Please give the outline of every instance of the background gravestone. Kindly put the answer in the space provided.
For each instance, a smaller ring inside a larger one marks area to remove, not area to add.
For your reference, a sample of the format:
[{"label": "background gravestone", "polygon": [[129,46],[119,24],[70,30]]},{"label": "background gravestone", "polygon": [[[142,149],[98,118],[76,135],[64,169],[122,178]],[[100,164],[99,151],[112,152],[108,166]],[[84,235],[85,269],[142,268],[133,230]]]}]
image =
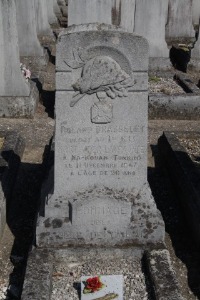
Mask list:
[{"label": "background gravestone", "polygon": [[162,220],[157,210],[147,182],[147,117],[148,95],[147,89],[148,81],[148,43],[141,37],[120,31],[112,27],[97,24],[73,27],[60,35],[57,48],[56,103],[55,163],[54,186],[54,194],[50,197],[45,209],[45,216],[40,216],[37,230],[38,246],[83,245],[87,244],[98,245],[143,245],[147,243],[162,243],[164,235],[164,229]]}]

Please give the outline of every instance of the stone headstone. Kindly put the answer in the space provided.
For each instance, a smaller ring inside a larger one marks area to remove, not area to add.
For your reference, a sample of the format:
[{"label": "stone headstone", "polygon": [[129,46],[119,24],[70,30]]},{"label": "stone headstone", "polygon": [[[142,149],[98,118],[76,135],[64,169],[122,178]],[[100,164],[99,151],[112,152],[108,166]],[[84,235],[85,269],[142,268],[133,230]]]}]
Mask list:
[{"label": "stone headstone", "polygon": [[97,24],[73,27],[60,34],[57,47],[56,104],[55,159],[54,182],[54,192],[45,208],[45,216],[40,217],[37,230],[38,246],[93,245],[105,245],[110,246],[136,244],[141,245],[148,243],[162,243],[164,234],[163,223],[157,210],[147,182],[147,133],[148,101],[148,45],[146,40],[141,37],[118,30],[112,27]]},{"label": "stone headstone", "polygon": [[150,53],[150,57],[154,57],[158,58],[160,57],[164,58],[165,57],[169,57],[169,51],[165,39],[165,27],[167,20],[168,4],[168,0],[155,0],[151,1],[147,0],[136,0],[135,17],[135,24],[134,31],[135,33],[145,37],[149,43]]},{"label": "stone headstone", "polygon": [[50,24],[58,24],[58,20],[55,14],[54,9],[54,0],[49,0],[48,3],[47,8],[48,16],[48,20]]},{"label": "stone headstone", "polygon": [[53,0],[53,8],[56,15],[60,15],[61,13],[60,7],[59,6],[57,0]]},{"label": "stone headstone", "polygon": [[193,25],[198,28],[200,19],[200,0],[193,0],[192,5],[192,15]]},{"label": "stone headstone", "polygon": [[15,1],[10,0],[6,1],[1,0],[0,3],[0,54],[1,52],[0,59],[0,96],[28,96],[30,93],[30,86],[25,81],[21,72],[20,67],[19,51],[18,36],[16,25],[16,10]]},{"label": "stone headstone", "polygon": [[168,43],[168,44],[183,43],[190,42],[195,40],[195,32],[193,27],[192,12],[192,0],[169,0],[168,23],[167,21],[166,32],[166,39]]},{"label": "stone headstone", "polygon": [[35,10],[35,5],[34,1],[30,0],[18,0],[16,1],[17,13],[17,24],[18,28],[19,42],[20,56],[43,56],[44,52],[42,46],[41,46],[37,36],[37,26]]},{"label": "stone headstone", "polygon": [[0,117],[33,117],[36,107],[39,96],[35,85],[27,83],[20,69],[19,46],[18,41],[18,37],[16,15],[16,8],[15,1],[11,0],[3,1],[5,0],[0,0],[0,69]]},{"label": "stone headstone", "polygon": [[135,0],[126,0],[121,2],[121,19],[120,26],[128,31],[132,33],[134,31],[135,13]]},{"label": "stone headstone", "polygon": [[69,0],[68,7],[68,26],[75,24],[76,25],[90,23],[98,22],[101,23],[112,24],[112,1],[114,0],[100,0],[102,1],[94,0]]},{"label": "stone headstone", "polygon": [[48,21],[47,1],[48,0],[35,0],[35,10],[36,14],[37,28],[37,32],[39,36],[44,35],[53,35],[53,34],[52,30]]}]

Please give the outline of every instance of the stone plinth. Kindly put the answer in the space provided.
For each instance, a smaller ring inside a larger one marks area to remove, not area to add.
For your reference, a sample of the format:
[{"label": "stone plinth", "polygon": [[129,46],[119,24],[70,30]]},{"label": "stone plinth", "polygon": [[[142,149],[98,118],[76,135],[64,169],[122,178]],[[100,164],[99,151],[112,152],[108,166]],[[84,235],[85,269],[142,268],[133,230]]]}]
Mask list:
[{"label": "stone plinth", "polygon": [[54,195],[45,195],[50,199],[45,207],[45,216],[40,216],[37,229],[37,241],[39,246],[93,245],[98,246],[140,245],[162,243],[164,236],[164,227],[160,214],[157,210],[147,182],[147,144],[148,72],[148,45],[146,39],[103,25],[98,24],[73,27],[60,34],[57,47],[56,104],[55,160],[54,177]]}]

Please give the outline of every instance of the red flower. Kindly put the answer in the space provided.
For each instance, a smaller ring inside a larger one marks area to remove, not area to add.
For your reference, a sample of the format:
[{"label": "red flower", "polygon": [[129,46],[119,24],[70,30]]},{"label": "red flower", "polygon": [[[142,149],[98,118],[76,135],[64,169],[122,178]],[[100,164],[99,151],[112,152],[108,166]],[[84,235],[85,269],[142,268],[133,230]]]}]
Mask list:
[{"label": "red flower", "polygon": [[86,284],[85,288],[89,290],[91,290],[91,292],[93,292],[97,291],[103,287],[103,285],[98,276],[90,278],[89,277],[86,281]]}]

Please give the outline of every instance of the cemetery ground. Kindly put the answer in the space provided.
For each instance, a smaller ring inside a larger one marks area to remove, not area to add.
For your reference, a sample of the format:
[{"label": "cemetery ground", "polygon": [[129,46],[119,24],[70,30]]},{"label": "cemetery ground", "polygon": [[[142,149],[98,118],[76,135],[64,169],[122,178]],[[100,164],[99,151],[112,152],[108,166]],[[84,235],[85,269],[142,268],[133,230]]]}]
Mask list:
[{"label": "cemetery ground", "polygon": [[[22,286],[26,261],[28,254],[31,249],[31,243],[33,239],[36,212],[38,207],[38,202],[41,184],[45,175],[45,167],[43,162],[45,150],[53,133],[54,125],[54,118],[48,116],[44,106],[40,102],[34,119],[0,119],[0,129],[13,130],[17,130],[25,140],[26,144],[25,150],[19,170],[13,195],[12,202],[8,204],[8,225],[5,230],[0,249],[0,299],[5,299],[6,289],[10,285],[10,293],[7,299],[14,299],[13,295],[19,295]],[[149,120],[149,137],[148,178],[155,199],[164,219],[166,228],[166,246],[170,253],[172,264],[176,272],[182,295],[187,299],[200,299],[200,261],[198,249],[192,238],[180,206],[180,200],[175,192],[157,148],[157,139],[161,136],[163,131],[185,131],[189,132],[198,131],[200,123],[199,121]]]}]

